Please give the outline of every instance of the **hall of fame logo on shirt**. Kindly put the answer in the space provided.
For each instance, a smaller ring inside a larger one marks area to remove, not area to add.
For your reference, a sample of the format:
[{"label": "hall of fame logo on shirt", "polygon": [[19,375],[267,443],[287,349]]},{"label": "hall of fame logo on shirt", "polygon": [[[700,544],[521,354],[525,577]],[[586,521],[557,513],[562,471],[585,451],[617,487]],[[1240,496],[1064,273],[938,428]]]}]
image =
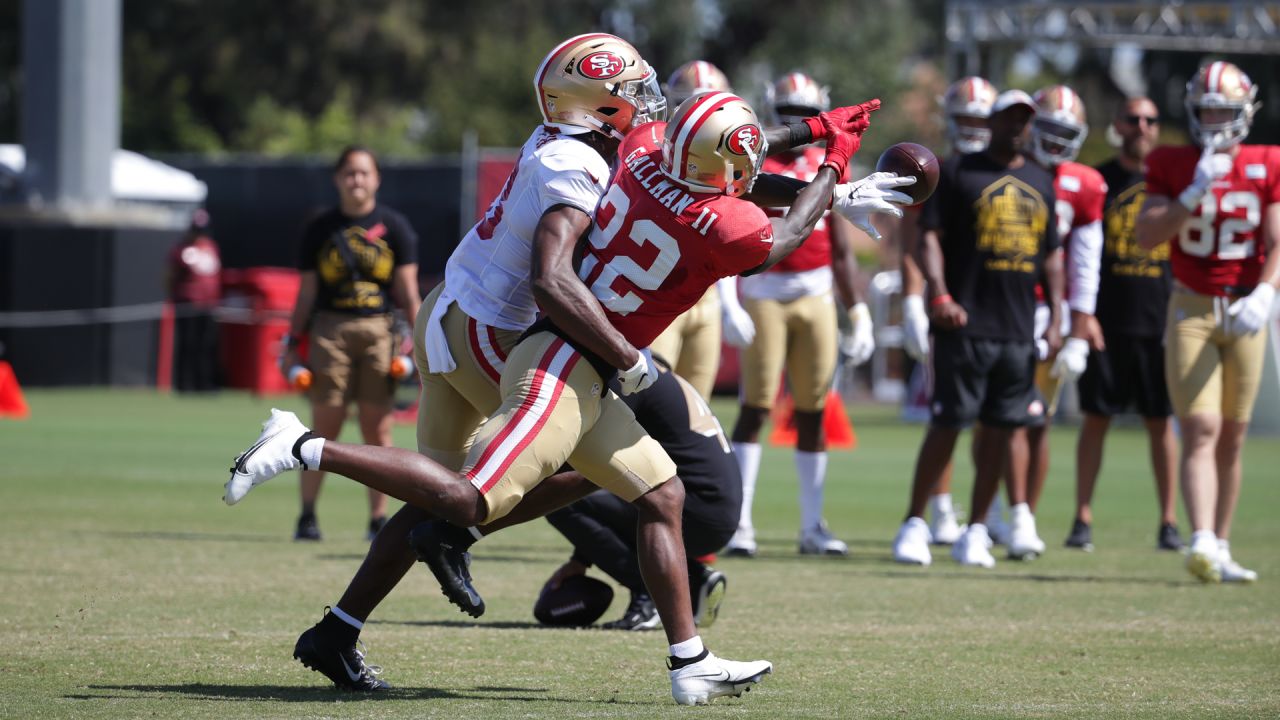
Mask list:
[{"label": "hall of fame logo on shirt", "polygon": [[976,218],[975,229],[977,250],[995,255],[984,262],[986,270],[1000,272],[1014,272],[1030,274],[1036,272],[1035,260],[1039,253],[1049,218],[1048,208],[1043,196],[1029,185],[1012,176],[1003,176],[984,189],[974,204]]}]

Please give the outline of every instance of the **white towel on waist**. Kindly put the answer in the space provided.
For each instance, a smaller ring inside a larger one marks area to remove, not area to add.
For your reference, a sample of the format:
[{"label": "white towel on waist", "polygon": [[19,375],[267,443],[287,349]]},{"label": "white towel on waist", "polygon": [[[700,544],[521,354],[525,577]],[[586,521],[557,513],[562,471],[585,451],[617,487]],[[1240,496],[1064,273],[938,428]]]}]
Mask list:
[{"label": "white towel on waist", "polygon": [[456,364],[449,350],[447,337],[443,327],[443,317],[454,301],[446,288],[437,299],[426,324],[423,340],[427,358],[428,371],[433,374],[442,374],[451,372],[456,369]]}]

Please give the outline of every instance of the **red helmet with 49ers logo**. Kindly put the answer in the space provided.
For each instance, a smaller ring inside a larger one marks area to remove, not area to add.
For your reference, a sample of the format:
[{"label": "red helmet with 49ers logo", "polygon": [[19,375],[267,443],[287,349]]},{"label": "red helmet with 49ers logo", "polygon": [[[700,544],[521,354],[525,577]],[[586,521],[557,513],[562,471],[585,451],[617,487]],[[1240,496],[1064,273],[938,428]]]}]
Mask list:
[{"label": "red helmet with 49ers logo", "polygon": [[750,191],[765,157],[767,145],[761,125],[754,111],[743,99],[730,93],[709,92],[696,95],[683,103],[675,112],[664,131],[662,170],[668,175],[696,192],[710,192],[740,197]]},{"label": "red helmet with 49ers logo", "polygon": [[561,43],[547,55],[535,75],[534,84],[544,122],[571,132],[594,131],[620,140],[630,128],[662,117],[667,106],[658,85],[655,72],[630,44],[618,37],[604,33],[593,33],[573,37]]}]

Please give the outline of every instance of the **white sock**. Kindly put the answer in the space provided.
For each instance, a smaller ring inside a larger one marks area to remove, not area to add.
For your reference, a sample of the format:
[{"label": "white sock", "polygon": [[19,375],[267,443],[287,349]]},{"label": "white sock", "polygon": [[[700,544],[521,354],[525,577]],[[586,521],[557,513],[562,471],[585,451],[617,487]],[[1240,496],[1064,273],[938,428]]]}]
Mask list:
[{"label": "white sock", "polygon": [[801,514],[801,527],[802,531],[819,526],[822,520],[822,515],[827,456],[826,451],[808,452],[796,450],[794,459],[799,481],[799,495]]},{"label": "white sock", "polygon": [[752,504],[757,481],[762,451],[760,443],[744,443],[734,442],[733,446],[739,467],[742,481],[743,499],[739,524],[739,529],[749,531],[753,530],[752,515]]},{"label": "white sock", "polygon": [[1218,539],[1213,531],[1205,529],[1193,532],[1191,540],[1192,549],[1207,552],[1215,550],[1219,547]]},{"label": "white sock", "polygon": [[691,658],[699,655],[705,650],[702,640],[698,634],[689,639],[669,646],[671,656],[678,658]]},{"label": "white sock", "polygon": [[315,437],[304,442],[299,449],[299,454],[305,470],[317,470],[320,465],[325,438],[319,437]]},{"label": "white sock", "polygon": [[482,539],[484,536],[476,527],[472,526],[467,528],[468,531],[477,541]]},{"label": "white sock", "polygon": [[954,515],[954,509],[951,493],[940,493],[932,496],[929,501],[930,511],[931,517],[936,521],[944,517]]},{"label": "white sock", "polygon": [[362,629],[364,623],[356,619],[335,605],[330,608],[331,614],[347,624],[348,624],[358,630]]}]

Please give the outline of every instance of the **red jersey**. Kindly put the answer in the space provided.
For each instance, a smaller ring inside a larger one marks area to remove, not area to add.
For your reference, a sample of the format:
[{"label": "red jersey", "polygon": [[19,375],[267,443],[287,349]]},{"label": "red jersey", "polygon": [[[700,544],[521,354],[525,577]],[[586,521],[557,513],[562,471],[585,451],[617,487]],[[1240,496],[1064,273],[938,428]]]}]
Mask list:
[{"label": "red jersey", "polygon": [[[1171,269],[1175,279],[1194,292],[1219,296],[1249,293],[1258,282],[1265,259],[1266,250],[1258,229],[1269,205],[1280,201],[1280,146],[1240,145],[1231,170],[1224,178],[1213,183],[1196,210],[1170,242]],[[1191,182],[1202,151],[1195,146],[1158,147],[1147,156],[1146,192],[1148,196],[1159,195],[1175,200]]]},{"label": "red jersey", "polygon": [[619,163],[605,197],[600,202],[578,274],[604,307],[608,319],[635,347],[646,347],[681,314],[693,306],[718,279],[737,275],[759,266],[767,259],[773,240],[772,224],[760,208],[744,200],[723,195],[690,192],[667,176],[660,168],[664,122],[651,122],[630,131],[618,150]]},{"label": "red jersey", "polygon": [[[801,272],[831,265],[831,241],[828,221],[825,213],[803,244],[789,255],[770,268],[768,272]],[[825,149],[811,144],[798,153],[789,153],[766,157],[761,172],[776,174],[809,182],[813,181],[825,158]],[[765,211],[769,217],[783,217],[787,209],[773,208]]]},{"label": "red jersey", "polygon": [[[1107,195],[1107,186],[1101,174],[1094,168],[1069,160],[1056,166],[1054,188],[1056,199],[1055,209],[1058,233],[1065,252],[1073,231],[1079,228],[1101,220]],[[1044,285],[1036,285],[1036,299],[1039,304],[1044,302]]]},{"label": "red jersey", "polygon": [[201,307],[217,306],[221,293],[221,264],[218,246],[209,236],[201,234],[188,242],[184,240],[171,249],[169,255],[170,288],[172,301],[183,303],[191,303]]}]

